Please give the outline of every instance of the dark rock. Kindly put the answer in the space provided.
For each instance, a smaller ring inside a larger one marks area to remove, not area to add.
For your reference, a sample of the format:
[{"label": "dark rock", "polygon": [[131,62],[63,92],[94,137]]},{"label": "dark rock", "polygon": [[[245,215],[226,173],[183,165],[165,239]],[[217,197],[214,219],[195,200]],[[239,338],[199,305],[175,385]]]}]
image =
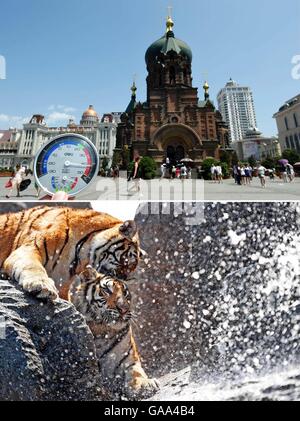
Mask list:
[{"label": "dark rock", "polygon": [[83,318],[71,304],[61,300],[54,303],[43,303],[25,294],[11,282],[1,279],[0,284],[0,400],[15,400],[19,401],[28,400],[97,400],[107,398],[99,387],[100,382],[93,337]]}]

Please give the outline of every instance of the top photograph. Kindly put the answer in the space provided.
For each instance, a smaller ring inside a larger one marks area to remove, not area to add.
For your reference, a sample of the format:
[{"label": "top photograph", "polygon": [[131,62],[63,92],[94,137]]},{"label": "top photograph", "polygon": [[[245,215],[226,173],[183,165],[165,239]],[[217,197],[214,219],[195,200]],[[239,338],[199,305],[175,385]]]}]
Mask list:
[{"label": "top photograph", "polygon": [[87,0],[44,1],[30,0],[12,0],[1,5],[0,46],[0,201],[64,201],[68,200],[101,201],[300,201],[300,0],[275,1],[267,0],[244,2],[233,0],[213,2],[194,0],[115,1]]}]

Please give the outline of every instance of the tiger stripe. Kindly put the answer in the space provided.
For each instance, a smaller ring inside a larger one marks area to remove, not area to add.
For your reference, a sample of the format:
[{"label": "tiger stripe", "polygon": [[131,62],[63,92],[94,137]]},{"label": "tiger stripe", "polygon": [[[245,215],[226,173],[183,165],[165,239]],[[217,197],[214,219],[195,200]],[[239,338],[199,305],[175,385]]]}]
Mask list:
[{"label": "tiger stripe", "polygon": [[110,353],[114,350],[116,346],[120,344],[124,338],[128,335],[129,331],[129,326],[126,326],[122,331],[117,334],[115,339],[105,351],[98,357],[100,361],[103,359]]},{"label": "tiger stripe", "polygon": [[[55,284],[49,288],[49,293],[53,298],[57,295],[56,288],[60,297],[66,300],[69,288],[75,275],[79,273],[89,264],[93,265],[99,262],[104,272],[113,274],[123,279],[135,269],[138,263],[138,258],[128,257],[130,264],[126,267],[122,260],[127,253],[131,256],[137,255],[139,248],[139,242],[134,223],[130,222],[124,224],[119,220],[108,215],[88,209],[75,209],[64,207],[54,207],[41,206],[16,213],[11,213],[0,215],[0,227],[3,227],[0,239],[0,269],[11,277],[13,273],[26,291],[29,287],[30,279],[30,273],[39,275],[34,277],[35,282],[48,282],[49,286]],[[47,294],[47,288],[36,285],[36,290]]]},{"label": "tiger stripe", "polygon": [[84,245],[88,242],[92,235],[102,232],[102,230],[98,230],[92,232],[87,235],[76,244],[75,249],[75,258],[71,264],[70,271],[70,275],[73,276],[76,274],[76,270],[80,262],[80,253]]},{"label": "tiger stripe", "polygon": [[78,311],[82,313],[94,336],[99,370],[101,374],[103,385],[113,393],[117,399],[125,395],[129,398],[134,397],[149,397],[157,391],[159,385],[154,379],[149,379],[142,367],[141,361],[133,335],[131,325],[131,297],[128,288],[124,282],[103,274],[98,273],[95,269],[89,267],[80,274],[78,281],[73,283],[70,292],[69,298]]}]

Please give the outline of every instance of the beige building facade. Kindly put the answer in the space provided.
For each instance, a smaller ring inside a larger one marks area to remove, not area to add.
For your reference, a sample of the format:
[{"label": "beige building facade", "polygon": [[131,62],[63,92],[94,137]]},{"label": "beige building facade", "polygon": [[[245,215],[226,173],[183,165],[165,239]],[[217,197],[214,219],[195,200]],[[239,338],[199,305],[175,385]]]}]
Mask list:
[{"label": "beige building facade", "polygon": [[300,94],[299,94],[285,103],[274,116],[276,120],[278,131],[279,140],[281,147],[282,151],[287,149],[291,149],[299,153],[300,153]]}]

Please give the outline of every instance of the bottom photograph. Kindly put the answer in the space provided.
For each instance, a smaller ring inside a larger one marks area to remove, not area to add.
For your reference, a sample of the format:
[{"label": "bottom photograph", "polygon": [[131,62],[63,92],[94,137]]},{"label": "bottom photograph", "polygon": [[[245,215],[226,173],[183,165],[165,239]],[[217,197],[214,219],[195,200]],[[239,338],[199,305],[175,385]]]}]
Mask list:
[{"label": "bottom photograph", "polygon": [[159,402],[238,401],[292,401],[300,399],[300,203],[161,203],[119,202],[19,203],[0,203],[0,264],[1,268],[0,291],[0,401],[155,401]]}]

